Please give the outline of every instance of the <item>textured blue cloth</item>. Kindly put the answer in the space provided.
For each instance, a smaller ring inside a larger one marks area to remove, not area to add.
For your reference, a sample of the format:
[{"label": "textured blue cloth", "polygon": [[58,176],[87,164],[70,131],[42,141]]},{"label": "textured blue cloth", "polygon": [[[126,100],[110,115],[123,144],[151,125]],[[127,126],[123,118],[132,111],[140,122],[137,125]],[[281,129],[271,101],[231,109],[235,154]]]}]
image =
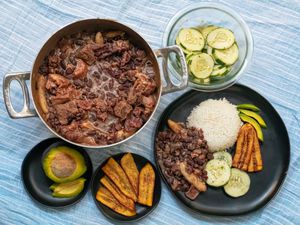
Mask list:
[{"label": "textured blue cloth", "polygon": [[[226,224],[230,223],[241,224],[300,224],[300,75],[300,1],[254,1],[220,1],[241,14],[248,24],[253,34],[255,45],[253,59],[250,67],[240,81],[264,95],[271,102],[283,119],[287,127],[291,143],[291,160],[289,172],[280,192],[265,208],[248,215],[237,217],[217,217],[194,213],[175,200],[164,184],[160,203],[153,213],[139,223],[142,224]],[[0,74],[1,78],[8,72],[30,70],[36,55],[42,45],[56,30],[64,25],[82,18],[113,18],[125,23],[139,32],[150,44],[154,48],[161,47],[163,33],[168,22],[175,13],[191,2],[179,0],[107,1],[83,1],[77,2],[48,0],[44,1],[27,1],[7,0],[0,3]],[[25,191],[21,180],[20,171],[22,161],[29,150],[40,141],[52,135],[38,118],[14,120],[8,118],[1,93],[0,102],[0,224],[111,224],[97,209],[89,192],[79,204],[65,209],[49,209],[36,204],[29,197]],[[153,132],[159,116],[167,105],[183,92],[163,96],[158,109],[149,125],[133,139],[115,148],[96,150],[88,150],[95,168],[106,158],[111,154],[123,151],[132,151],[142,155],[153,161],[153,152],[152,148]],[[12,93],[12,99],[19,110],[22,103],[20,88],[14,83]]]}]

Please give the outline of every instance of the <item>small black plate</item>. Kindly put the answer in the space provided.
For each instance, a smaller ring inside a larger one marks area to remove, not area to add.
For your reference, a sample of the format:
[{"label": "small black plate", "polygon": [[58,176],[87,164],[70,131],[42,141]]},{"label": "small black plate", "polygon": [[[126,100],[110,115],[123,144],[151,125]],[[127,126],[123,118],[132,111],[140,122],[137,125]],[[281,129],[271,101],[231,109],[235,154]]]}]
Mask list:
[{"label": "small black plate", "polygon": [[[136,210],[137,214],[135,216],[129,217],[124,216],[115,212],[106,206],[99,202],[96,198],[96,194],[100,186],[100,179],[106,174],[102,171],[102,167],[105,165],[109,158],[104,161],[96,170],[92,180],[91,187],[92,195],[95,202],[98,208],[106,217],[110,219],[115,220],[122,222],[136,221],[143,218],[153,211],[159,203],[161,195],[161,181],[159,175],[155,166],[147,159],[137,154],[131,153],[138,168],[139,172],[146,163],[150,163],[153,168],[155,172],[155,184],[153,200],[153,205],[150,207],[141,205],[136,203]],[[112,156],[119,164],[121,159],[125,153],[120,153]]]},{"label": "small black plate", "polygon": [[[266,205],[275,195],[278,191],[286,176],[288,170],[290,158],[290,146],[288,134],[285,126],[279,115],[269,102],[259,94],[253,90],[243,85],[235,85],[225,90],[212,93],[206,93],[195,91],[189,91],[170,104],[165,110],[159,120],[156,130],[155,138],[159,132],[167,129],[167,119],[171,119],[175,121],[185,122],[192,109],[200,103],[208,99],[216,99],[225,98],[234,104],[251,103],[257,106],[261,109],[261,114],[267,125],[267,129],[263,129],[264,139],[261,150],[264,167],[262,171],[255,173],[248,173],[251,180],[250,188],[247,194],[238,198],[232,198],[225,194],[222,188],[213,188],[208,186],[208,190],[200,195],[193,201],[189,200],[182,192],[174,192],[171,188],[163,174],[158,163],[155,148],[155,142],[153,147],[156,163],[160,174],[171,192],[184,204],[191,209],[199,212],[216,215],[229,216],[245,214],[256,210]],[[230,150],[233,151],[234,147]]]},{"label": "small black plate", "polygon": [[[39,203],[46,206],[51,207],[63,207],[67,206],[72,205],[78,202],[84,197],[88,190],[93,171],[92,164],[90,158],[87,153],[83,148],[72,145],[58,138],[49,138],[41,142],[34,147],[32,149],[26,156],[22,164],[21,172],[24,185],[26,190],[33,199]],[[87,170],[83,176],[86,179],[84,188],[82,192],[78,195],[74,197],[68,198],[55,198],[51,196],[52,192],[49,188],[54,182],[47,177],[44,172],[42,166],[42,160],[44,153],[48,151],[52,148],[58,146],[67,146],[76,150],[84,157],[87,168]]]}]

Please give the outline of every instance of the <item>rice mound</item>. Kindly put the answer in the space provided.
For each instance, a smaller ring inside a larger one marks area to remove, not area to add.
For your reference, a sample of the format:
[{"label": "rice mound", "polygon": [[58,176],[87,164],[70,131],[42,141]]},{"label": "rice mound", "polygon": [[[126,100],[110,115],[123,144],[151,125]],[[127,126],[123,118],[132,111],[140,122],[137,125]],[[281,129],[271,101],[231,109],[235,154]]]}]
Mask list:
[{"label": "rice mound", "polygon": [[205,141],[206,139],[209,149],[209,151],[214,152],[222,150],[229,148],[233,146],[237,139],[238,133],[242,123],[240,119],[238,110],[237,110],[235,105],[232,104],[225,98],[217,100],[213,99],[209,99],[200,103],[199,105],[194,108],[187,119],[187,127],[193,127],[200,128],[203,130]]}]

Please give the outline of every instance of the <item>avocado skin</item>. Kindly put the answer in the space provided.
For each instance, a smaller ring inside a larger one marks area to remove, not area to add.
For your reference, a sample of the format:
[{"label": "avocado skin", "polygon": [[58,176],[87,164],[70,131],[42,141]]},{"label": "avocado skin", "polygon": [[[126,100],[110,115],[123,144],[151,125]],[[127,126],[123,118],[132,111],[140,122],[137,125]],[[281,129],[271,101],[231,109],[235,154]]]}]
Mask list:
[{"label": "avocado skin", "polygon": [[[62,183],[72,181],[78,178],[84,174],[86,172],[87,168],[85,164],[85,161],[82,155],[77,151],[69,147],[65,146],[60,146],[52,148],[51,148],[44,158],[42,163],[43,165],[43,169],[47,177],[56,183]],[[68,155],[69,156],[74,160],[76,164],[76,168],[70,176],[62,178],[58,177],[52,172],[51,168],[51,164],[55,157],[57,153],[61,153],[61,152]]]}]

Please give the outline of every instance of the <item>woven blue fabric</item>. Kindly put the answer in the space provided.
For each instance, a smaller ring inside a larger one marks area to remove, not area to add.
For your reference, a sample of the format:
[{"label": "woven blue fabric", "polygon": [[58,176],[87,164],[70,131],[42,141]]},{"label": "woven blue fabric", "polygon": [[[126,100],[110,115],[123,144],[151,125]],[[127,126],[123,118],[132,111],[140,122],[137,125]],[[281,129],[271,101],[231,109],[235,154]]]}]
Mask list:
[{"label": "woven blue fabric", "polygon": [[[160,203],[153,213],[141,221],[140,224],[246,224],[300,224],[300,98],[300,1],[258,1],[226,0],[221,2],[241,14],[249,26],[253,34],[255,45],[253,59],[250,67],[239,82],[256,90],[269,100],[282,117],[288,130],[291,143],[291,160],[289,172],[280,192],[266,207],[248,215],[237,217],[217,217],[194,213],[175,200],[164,184]],[[64,0],[26,1],[9,0],[0,2],[0,76],[13,71],[29,71],[42,44],[59,28],[68,23],[85,18],[109,18],[116,19],[130,26],[140,33],[150,44],[154,48],[161,47],[163,33],[168,22],[176,12],[193,1],[173,0],[147,0],[135,1],[131,0],[121,1],[114,0],[106,1],[81,1],[73,2]],[[20,175],[21,163],[28,151],[41,140],[53,136],[38,118],[14,120],[9,118],[5,109],[1,92],[0,103],[0,224],[108,224],[112,223],[99,212],[94,203],[90,191],[79,204],[65,209],[51,209],[43,207],[33,202],[24,190]],[[142,155],[153,161],[153,152],[152,145],[154,128],[160,115],[167,105],[183,92],[179,92],[163,96],[158,109],[154,117],[143,131],[134,138],[119,146],[108,149],[88,151],[92,159],[95,168],[108,156],[117,152],[132,151]],[[20,107],[22,103],[22,96],[19,87],[13,83],[12,98],[13,102]]]}]

